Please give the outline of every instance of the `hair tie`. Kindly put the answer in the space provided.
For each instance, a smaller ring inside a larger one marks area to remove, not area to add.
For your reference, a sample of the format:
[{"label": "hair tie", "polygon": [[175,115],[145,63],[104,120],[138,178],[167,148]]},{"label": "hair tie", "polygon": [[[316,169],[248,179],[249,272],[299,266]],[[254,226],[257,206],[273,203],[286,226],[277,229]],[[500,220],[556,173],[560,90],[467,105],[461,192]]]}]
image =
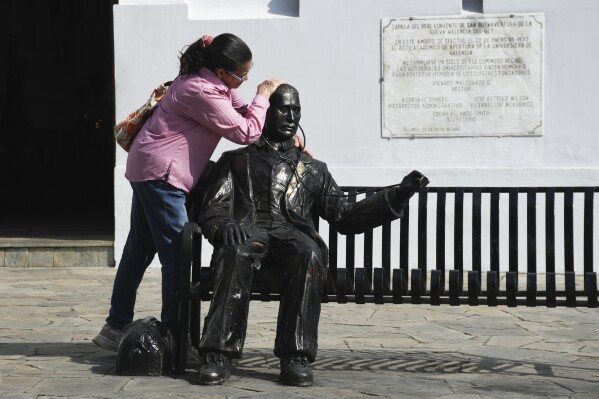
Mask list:
[{"label": "hair tie", "polygon": [[204,35],[200,40],[201,40],[201,48],[204,49],[209,46],[212,42],[214,38],[214,37],[208,35]]}]

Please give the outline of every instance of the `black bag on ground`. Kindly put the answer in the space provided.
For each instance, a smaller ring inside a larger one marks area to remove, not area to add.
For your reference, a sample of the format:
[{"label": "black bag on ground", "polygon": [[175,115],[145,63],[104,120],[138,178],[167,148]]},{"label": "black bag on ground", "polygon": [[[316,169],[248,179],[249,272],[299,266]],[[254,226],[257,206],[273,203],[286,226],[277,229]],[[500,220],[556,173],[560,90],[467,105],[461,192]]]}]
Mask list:
[{"label": "black bag on ground", "polygon": [[137,320],[127,326],[121,340],[118,351],[116,365],[116,375],[144,376],[158,376],[170,373],[173,363],[174,349],[173,351],[174,340],[166,325],[153,317],[145,317],[147,318]]}]

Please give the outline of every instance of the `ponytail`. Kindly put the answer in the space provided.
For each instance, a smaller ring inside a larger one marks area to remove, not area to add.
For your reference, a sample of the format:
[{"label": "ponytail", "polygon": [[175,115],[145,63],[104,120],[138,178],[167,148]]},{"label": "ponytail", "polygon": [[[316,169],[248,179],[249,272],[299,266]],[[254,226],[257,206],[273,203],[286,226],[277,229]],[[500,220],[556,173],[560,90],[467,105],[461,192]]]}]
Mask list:
[{"label": "ponytail", "polygon": [[179,74],[197,73],[202,66],[212,70],[216,68],[222,68],[231,71],[236,70],[252,59],[252,55],[251,51],[244,41],[234,35],[229,33],[225,33],[213,38],[206,35],[190,45],[181,53],[179,58],[180,62]]}]

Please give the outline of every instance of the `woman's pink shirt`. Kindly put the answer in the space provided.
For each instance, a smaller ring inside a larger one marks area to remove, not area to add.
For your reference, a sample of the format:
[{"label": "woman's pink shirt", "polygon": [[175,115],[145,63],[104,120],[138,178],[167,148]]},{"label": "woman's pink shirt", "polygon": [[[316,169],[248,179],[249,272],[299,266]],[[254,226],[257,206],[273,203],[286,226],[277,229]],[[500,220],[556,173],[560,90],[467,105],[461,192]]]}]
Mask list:
[{"label": "woman's pink shirt", "polygon": [[134,140],[128,156],[125,176],[130,181],[163,180],[187,193],[194,187],[203,172],[222,136],[237,144],[251,144],[260,137],[269,103],[267,98],[257,95],[249,106],[243,100],[236,89],[228,89],[218,77],[209,69],[201,68],[198,74],[189,74],[181,76],[173,82],[155,111]]}]

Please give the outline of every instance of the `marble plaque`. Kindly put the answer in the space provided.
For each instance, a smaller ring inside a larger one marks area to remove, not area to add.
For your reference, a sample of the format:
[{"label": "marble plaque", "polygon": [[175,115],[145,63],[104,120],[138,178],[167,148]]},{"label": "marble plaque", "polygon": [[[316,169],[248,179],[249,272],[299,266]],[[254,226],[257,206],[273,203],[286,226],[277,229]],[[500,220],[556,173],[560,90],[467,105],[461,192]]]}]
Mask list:
[{"label": "marble plaque", "polygon": [[511,15],[457,16],[394,18],[382,18],[382,136],[387,138],[425,136],[540,136],[543,132],[543,106],[544,14],[515,14]]}]

